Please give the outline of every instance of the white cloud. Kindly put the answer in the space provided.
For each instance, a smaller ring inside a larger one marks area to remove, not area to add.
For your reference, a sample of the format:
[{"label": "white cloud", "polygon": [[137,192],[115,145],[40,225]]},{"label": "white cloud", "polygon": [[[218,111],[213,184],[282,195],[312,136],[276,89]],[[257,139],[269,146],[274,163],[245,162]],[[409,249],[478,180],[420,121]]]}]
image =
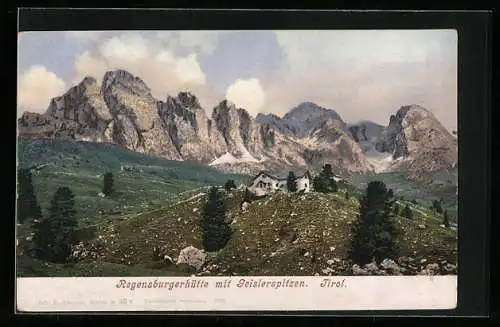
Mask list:
[{"label": "white cloud", "polygon": [[261,85],[259,80],[255,78],[245,79],[240,79],[236,80],[233,84],[228,87],[226,95],[226,99],[234,103],[238,107],[244,108],[251,114],[255,116],[261,110],[264,105],[265,101],[265,93]]},{"label": "white cloud", "polygon": [[174,71],[182,82],[186,83],[199,84],[205,84],[206,78],[200,67],[199,63],[198,63],[196,54],[191,54],[184,58],[180,58],[176,63]]},{"label": "white cloud", "polygon": [[197,55],[193,53],[186,56],[177,56],[171,50],[140,35],[131,33],[102,40],[101,44],[95,54],[85,52],[75,61],[75,83],[81,81],[85,76],[90,75],[100,81],[107,70],[124,69],[144,80],[147,85],[151,88],[153,95],[160,99],[164,99],[167,94],[174,95],[180,91],[197,89],[205,84],[206,78],[197,59]]},{"label": "white cloud", "polygon": [[103,60],[91,56],[89,52],[85,52],[76,59],[75,62],[74,67],[76,75],[73,81],[73,85],[79,83],[83,78],[87,76],[91,76],[97,78],[102,78],[104,73],[107,69],[107,63]]},{"label": "white cloud", "polygon": [[105,58],[110,61],[114,61],[135,62],[142,60],[148,57],[148,47],[146,43],[146,40],[138,36],[131,36],[113,37],[107,41],[101,46],[100,50],[100,54]]},{"label": "white cloud", "polygon": [[51,98],[61,95],[65,91],[66,87],[65,82],[54,73],[47,70],[44,66],[38,65],[34,65],[20,75],[18,81],[18,95],[17,99],[18,107],[18,115],[22,114],[22,111],[27,110],[40,113],[45,112],[50,102]]},{"label": "white cloud", "polygon": [[75,60],[73,84],[79,83],[85,76],[91,75],[100,81],[106,71],[117,69],[124,69],[143,79],[152,90],[153,95],[160,99],[164,99],[167,95],[174,95],[180,91],[190,91],[196,94],[202,104],[210,115],[213,107],[223,98],[225,94],[219,94],[206,84],[207,78],[199,62],[199,56],[212,54],[217,47],[220,36],[235,31],[77,31],[65,32],[67,37],[76,42],[86,50]]}]

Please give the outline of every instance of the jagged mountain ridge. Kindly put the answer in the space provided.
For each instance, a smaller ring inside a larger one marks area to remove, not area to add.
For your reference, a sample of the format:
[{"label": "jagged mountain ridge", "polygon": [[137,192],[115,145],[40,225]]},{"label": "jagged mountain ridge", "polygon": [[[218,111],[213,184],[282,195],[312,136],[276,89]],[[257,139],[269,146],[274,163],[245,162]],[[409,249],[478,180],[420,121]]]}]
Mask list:
[{"label": "jagged mountain ridge", "polygon": [[[252,174],[263,169],[275,171],[305,167],[315,169],[328,162],[332,164],[337,173],[347,174],[374,171],[374,166],[367,155],[366,147],[357,135],[366,132],[353,132],[353,127],[346,124],[335,110],[323,108],[310,102],[301,103],[281,118],[271,114],[266,115],[260,114],[253,118],[245,109],[239,108],[225,99],[214,108],[210,117],[201,106],[196,96],[188,92],[180,92],[176,97],[168,96],[165,101],[155,99],[144,81],[124,70],[106,72],[100,87],[94,78],[88,77],[61,96],[53,99],[44,115],[26,112],[18,121],[19,138],[56,138],[115,143],[133,151],[150,154],[172,160],[196,162],[214,166],[221,170]],[[380,152],[396,152],[393,159],[409,156],[410,152],[404,151],[402,128],[396,122],[412,109],[392,118],[388,127],[381,129],[374,146]],[[422,114],[414,117],[427,119],[432,116]],[[442,133],[442,129],[438,127],[437,132]],[[446,136],[437,139],[447,140]],[[419,168],[408,165],[411,169]]]},{"label": "jagged mountain ridge", "polygon": [[[322,128],[306,118],[309,128],[315,127],[317,135],[315,140],[325,154],[319,159],[310,155],[311,144],[306,144],[289,133],[285,133],[269,124],[261,123],[248,114],[246,110],[224,100],[215,107],[211,117],[207,116],[206,111],[201,107],[197,98],[192,93],[180,92],[176,97],[168,96],[164,102],[153,97],[149,88],[141,79],[123,70],[106,72],[100,87],[94,78],[86,77],[82,82],[68,90],[65,94],[52,100],[45,114],[24,113],[18,122],[20,138],[64,138],[97,142],[115,143],[131,150],[155,155],[169,159],[196,162],[213,165],[224,170],[238,171],[247,165],[249,174],[261,169],[276,170],[291,167],[319,166],[327,159],[329,153],[336,153],[335,144],[328,146],[321,139],[326,137],[317,130]],[[307,107],[314,107],[312,103],[307,103],[289,114],[306,115]],[[361,171],[367,168],[356,163],[353,168]],[[328,109],[321,108],[321,114],[330,113]],[[332,117],[341,122],[340,117],[335,113]],[[299,132],[306,136],[307,129],[303,129]],[[347,164],[342,169],[351,171]],[[297,130],[297,122],[293,130]],[[356,145],[352,142],[351,147]]]}]

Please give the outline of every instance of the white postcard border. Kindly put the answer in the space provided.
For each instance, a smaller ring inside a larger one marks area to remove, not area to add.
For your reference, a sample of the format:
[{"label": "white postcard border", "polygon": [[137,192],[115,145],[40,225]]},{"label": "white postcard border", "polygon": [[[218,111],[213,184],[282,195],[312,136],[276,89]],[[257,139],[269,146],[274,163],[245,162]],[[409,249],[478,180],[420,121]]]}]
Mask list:
[{"label": "white postcard border", "polygon": [[159,311],[313,311],[327,310],[331,311],[346,310],[439,310],[456,308],[457,300],[457,275],[439,276],[323,276],[305,277],[293,276],[268,277],[242,276],[222,277],[100,277],[90,278],[68,277],[16,278],[17,312],[74,312]]}]

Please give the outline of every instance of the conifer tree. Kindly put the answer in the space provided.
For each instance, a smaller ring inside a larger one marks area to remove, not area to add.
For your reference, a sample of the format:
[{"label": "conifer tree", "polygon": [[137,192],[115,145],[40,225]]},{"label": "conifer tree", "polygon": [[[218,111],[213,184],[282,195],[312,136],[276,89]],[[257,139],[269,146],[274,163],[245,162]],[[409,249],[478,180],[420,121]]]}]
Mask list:
[{"label": "conifer tree", "polygon": [[389,189],[388,194],[389,197],[392,198],[394,197],[394,194],[392,189]]},{"label": "conifer tree", "polygon": [[41,210],[38,204],[33,185],[32,180],[32,175],[29,169],[20,169],[18,172],[17,205],[17,218],[18,222],[22,224],[27,221],[41,220]]},{"label": "conifer tree", "polygon": [[338,187],[337,183],[334,178],[334,175],[332,170],[332,166],[329,164],[325,164],[320,172],[313,180],[313,185],[316,192],[328,193],[333,192],[338,192]]},{"label": "conifer tree", "polygon": [[77,224],[74,207],[74,196],[71,190],[66,187],[59,187],[55,193],[52,199],[48,217],[44,217],[39,223],[35,223],[33,227],[35,231],[33,240],[35,253],[39,259],[45,260],[57,263],[62,263],[66,262],[71,253],[71,247],[75,241],[74,237]]},{"label": "conifer tree", "polygon": [[114,182],[113,175],[111,172],[107,172],[104,176],[104,181],[103,190],[102,192],[106,195],[110,195],[113,191]]},{"label": "conifer tree", "polygon": [[325,193],[327,188],[325,181],[322,177],[321,179],[321,174],[319,175],[314,177],[313,182],[313,187],[316,192],[318,192]]},{"label": "conifer tree", "polygon": [[329,183],[329,192],[338,192],[338,186],[336,180],[332,178],[331,180],[330,178],[328,185]]},{"label": "conifer tree", "polygon": [[236,188],[236,184],[235,184],[234,180],[230,179],[228,180],[227,180],[224,186],[225,190],[228,192],[232,191],[230,190]]},{"label": "conifer tree", "polygon": [[293,171],[290,171],[287,178],[287,190],[292,193],[297,191],[297,186],[296,177]]},{"label": "conifer tree", "polygon": [[413,213],[410,207],[408,206],[410,205],[406,205],[404,209],[403,208],[403,212],[402,215],[407,218],[410,219],[414,218],[413,217]]},{"label": "conifer tree", "polygon": [[443,220],[443,225],[448,228],[449,227],[450,227],[449,217],[448,214],[447,210],[444,211]]},{"label": "conifer tree", "polygon": [[226,211],[226,207],[222,196],[215,186],[209,189],[207,202],[204,209],[202,226],[203,228],[203,246],[208,252],[216,251],[224,247],[231,237],[231,228],[225,217]]},{"label": "conifer tree", "polygon": [[385,183],[378,181],[373,181],[368,184],[365,195],[361,198],[358,218],[353,227],[353,239],[348,253],[352,261],[358,264],[365,264],[374,260],[379,262],[386,258],[395,259],[398,253],[398,249],[395,240],[397,233],[392,221],[391,220],[391,213],[392,209],[390,203],[389,195]]},{"label": "conifer tree", "polygon": [[400,207],[398,203],[394,203],[393,208],[393,212],[395,216],[398,216],[400,213]]},{"label": "conifer tree", "polygon": [[253,195],[248,188],[245,188],[245,191],[243,199],[242,203],[243,202],[247,202],[249,203],[253,201],[254,197]]},{"label": "conifer tree", "polygon": [[338,190],[338,186],[334,178],[334,176],[331,164],[325,164],[322,169],[321,173],[320,174],[320,178],[323,179],[326,186],[326,192],[337,192]]},{"label": "conifer tree", "polygon": [[442,204],[441,206],[442,201],[441,200],[437,201],[439,200],[434,200],[433,203],[433,207],[436,212],[441,214],[442,212],[443,214]]}]

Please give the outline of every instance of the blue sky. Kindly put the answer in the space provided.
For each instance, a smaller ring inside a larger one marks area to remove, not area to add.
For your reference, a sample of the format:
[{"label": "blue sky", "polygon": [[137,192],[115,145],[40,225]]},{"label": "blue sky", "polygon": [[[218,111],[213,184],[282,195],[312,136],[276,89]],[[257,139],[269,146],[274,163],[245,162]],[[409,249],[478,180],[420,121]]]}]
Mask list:
[{"label": "blue sky", "polygon": [[401,106],[416,103],[430,109],[447,128],[456,129],[457,121],[457,36],[454,30],[360,31],[152,31],[26,32],[19,35],[18,82],[18,115],[24,111],[45,112],[51,98],[62,94],[89,74],[100,81],[107,70],[125,69],[142,78],[159,99],[187,90],[196,94],[209,114],[216,104],[226,98],[249,111],[254,116],[260,112],[282,115],[301,102],[310,101],[335,110],[347,121],[370,120],[382,124],[388,124],[389,116]]}]

